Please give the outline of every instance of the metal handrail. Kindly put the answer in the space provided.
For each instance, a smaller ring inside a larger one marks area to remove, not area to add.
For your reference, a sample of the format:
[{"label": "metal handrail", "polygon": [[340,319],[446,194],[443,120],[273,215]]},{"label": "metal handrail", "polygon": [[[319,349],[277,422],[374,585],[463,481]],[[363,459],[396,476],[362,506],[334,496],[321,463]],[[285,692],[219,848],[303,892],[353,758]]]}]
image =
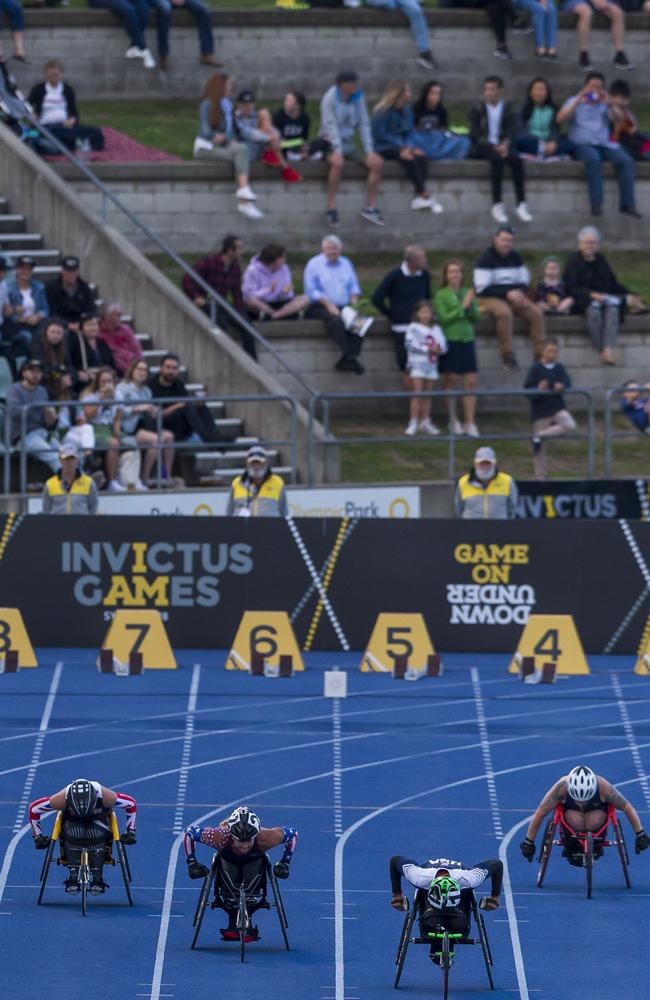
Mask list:
[{"label": "metal handrail", "polygon": [[609,478],[612,473],[613,461],[613,444],[614,440],[638,438],[640,433],[645,433],[632,429],[621,431],[614,431],[613,422],[612,402],[615,397],[620,396],[625,392],[630,391],[628,387],[620,386],[611,388],[605,393],[605,411],[604,415],[605,419],[604,436],[604,475]]},{"label": "metal handrail", "polygon": [[[317,393],[309,402],[307,454],[308,484],[314,485],[315,455],[317,446],[338,446],[345,444],[412,443],[416,441],[420,443],[424,439],[376,435],[341,437],[332,434],[330,428],[330,403],[345,400],[367,401],[381,399],[409,399],[415,397],[435,399],[460,398],[470,395],[480,397],[525,397],[554,394],[552,390],[530,389],[471,389],[424,391],[383,391],[364,393]],[[563,434],[564,439],[587,440],[587,478],[593,478],[595,462],[595,404],[592,390],[583,388],[563,389],[563,394],[583,397],[587,403],[587,433],[575,432]],[[430,442],[448,443],[448,479],[455,479],[456,446],[458,442],[466,443],[469,439],[463,435],[457,435],[451,432],[426,439]],[[482,434],[476,441],[477,446],[491,440],[530,440],[532,434]],[[318,441],[314,432],[319,404],[322,405],[322,424],[326,434]]]},{"label": "metal handrail", "polygon": [[[156,485],[159,489],[162,481],[162,452],[168,448],[180,451],[197,450],[220,450],[227,442],[219,441],[198,443],[184,442],[162,443],[161,438],[163,416],[161,411],[172,403],[206,404],[214,402],[236,402],[261,403],[279,402],[290,406],[290,439],[265,440],[265,446],[288,446],[291,454],[291,468],[290,483],[296,483],[298,443],[297,403],[289,394],[252,395],[238,394],[226,396],[222,395],[168,397],[148,400],[147,403],[156,407],[157,439],[155,444],[137,444],[120,447],[121,451],[145,451],[155,447],[157,452],[156,469]],[[129,408],[137,403],[128,404],[120,400],[92,400],[77,399],[66,401],[52,401],[30,402],[20,407],[20,435],[17,442],[11,443],[11,423],[8,412],[5,416],[3,469],[4,493],[9,494],[11,483],[11,456],[18,453],[19,464],[20,492],[26,492],[27,482],[27,465],[28,453],[25,449],[25,441],[28,411],[35,410],[73,408],[100,405],[118,409]],[[96,446],[93,451],[101,452],[107,450]]]},{"label": "metal handrail", "polygon": [[[254,326],[221,296],[163,239],[152,230],[115,195],[87,165],[77,157],[45,126],[41,124],[31,111],[25,116],[32,126],[36,130],[58,149],[59,153],[64,156],[101,192],[104,202],[108,199],[135,226],[201,287],[210,303],[210,321],[217,326],[217,306],[240,328],[247,332],[261,346],[271,354],[274,358],[305,390],[311,396],[315,395],[315,391],[304,379]],[[102,213],[105,224],[105,208]]]}]

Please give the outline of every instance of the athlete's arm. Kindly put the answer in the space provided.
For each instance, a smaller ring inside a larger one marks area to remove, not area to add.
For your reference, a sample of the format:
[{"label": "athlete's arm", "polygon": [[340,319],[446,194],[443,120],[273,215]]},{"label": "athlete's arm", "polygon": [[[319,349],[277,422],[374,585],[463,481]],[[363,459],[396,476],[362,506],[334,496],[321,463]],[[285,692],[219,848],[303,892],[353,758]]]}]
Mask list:
[{"label": "athlete's arm", "polygon": [[604,778],[598,777],[598,783],[599,793],[602,800],[607,803],[613,805],[615,809],[624,813],[629,821],[635,834],[639,833],[643,828],[640,818],[636,810],[626,798],[619,792],[617,788]]},{"label": "athlete's arm", "polygon": [[491,878],[491,887],[490,898],[497,900],[501,892],[503,875],[503,863],[498,859],[490,859],[476,863],[470,870],[463,870],[461,874],[452,870],[451,877],[456,879],[462,887],[475,889],[489,877]]},{"label": "athlete's arm", "polygon": [[256,839],[256,847],[262,851],[266,851],[274,847],[284,844],[284,850],[281,861],[287,864],[290,863],[293,853],[296,849],[298,837],[298,832],[295,828],[284,826],[285,827],[267,828],[262,828]]},{"label": "athlete's arm", "polygon": [[117,808],[124,809],[126,813],[126,830],[120,839],[127,844],[134,844],[136,841],[135,835],[137,808],[137,804],[134,798],[122,792],[116,792],[101,785],[101,790],[102,804],[108,809],[113,809]]},{"label": "athlete's arm", "polygon": [[541,801],[532,818],[527,831],[527,839],[533,842],[538,831],[545,816],[559,804],[565,801],[567,796],[567,786],[566,777],[564,777],[554,784]]},{"label": "athlete's arm", "polygon": [[205,844],[216,850],[224,849],[231,843],[232,837],[229,829],[225,826],[214,827],[201,824],[195,824],[187,827],[184,832],[183,845],[188,863],[196,861],[195,852],[195,846],[197,842]]}]

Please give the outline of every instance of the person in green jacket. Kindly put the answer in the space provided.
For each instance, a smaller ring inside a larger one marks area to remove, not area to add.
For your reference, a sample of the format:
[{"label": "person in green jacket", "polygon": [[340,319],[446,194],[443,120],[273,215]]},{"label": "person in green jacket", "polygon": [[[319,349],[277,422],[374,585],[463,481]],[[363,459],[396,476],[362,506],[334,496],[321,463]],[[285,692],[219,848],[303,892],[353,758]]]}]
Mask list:
[{"label": "person in green jacket", "polygon": [[[480,316],[473,288],[463,287],[463,266],[458,260],[449,260],[443,267],[441,287],[435,295],[435,311],[448,343],[448,351],[440,360],[439,368],[443,376],[443,389],[454,390],[460,387],[469,391],[475,389],[477,384],[477,366],[475,346],[475,329]],[[475,419],[476,405],[476,396],[468,395],[462,397],[464,425],[456,417],[456,397],[448,397],[449,429],[452,434],[465,434],[474,438],[480,437]]]}]

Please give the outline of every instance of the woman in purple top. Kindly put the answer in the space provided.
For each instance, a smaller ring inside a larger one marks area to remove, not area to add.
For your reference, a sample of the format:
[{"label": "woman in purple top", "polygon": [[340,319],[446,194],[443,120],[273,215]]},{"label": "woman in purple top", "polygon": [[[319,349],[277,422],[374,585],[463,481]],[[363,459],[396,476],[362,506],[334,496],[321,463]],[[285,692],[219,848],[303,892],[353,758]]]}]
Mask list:
[{"label": "woman in purple top", "polygon": [[271,243],[262,248],[261,252],[252,258],[244,273],[242,283],[242,291],[246,308],[252,319],[283,319],[295,317],[310,304],[307,295],[295,295],[290,271],[286,261],[285,248],[280,245]]}]

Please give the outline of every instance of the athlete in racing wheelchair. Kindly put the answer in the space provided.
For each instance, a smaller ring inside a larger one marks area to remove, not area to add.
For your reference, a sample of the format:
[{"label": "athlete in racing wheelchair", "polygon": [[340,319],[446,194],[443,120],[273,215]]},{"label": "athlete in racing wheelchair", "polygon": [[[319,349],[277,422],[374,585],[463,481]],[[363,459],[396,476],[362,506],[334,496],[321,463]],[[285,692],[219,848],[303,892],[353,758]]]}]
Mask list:
[{"label": "athlete in racing wheelchair", "polygon": [[[225,820],[215,827],[203,825],[191,825],[184,832],[184,846],[190,879],[205,879],[197,911],[201,916],[208,899],[203,897],[209,890],[209,880],[215,879],[215,905],[224,909],[228,917],[228,926],[221,929],[222,939],[228,941],[242,940],[246,943],[259,940],[259,929],[250,922],[250,917],[259,909],[269,907],[266,898],[266,884],[269,873],[286,944],[286,920],[275,880],[289,878],[289,868],[297,843],[298,833],[294,827],[263,828],[258,816],[246,806],[240,806]],[[197,861],[195,853],[196,842],[212,847],[216,852],[211,869]],[[243,931],[238,924],[240,891],[243,885],[246,899],[246,927]],[[284,844],[283,857],[270,868],[266,852],[270,849]],[[199,924],[193,943],[198,937]]]}]

